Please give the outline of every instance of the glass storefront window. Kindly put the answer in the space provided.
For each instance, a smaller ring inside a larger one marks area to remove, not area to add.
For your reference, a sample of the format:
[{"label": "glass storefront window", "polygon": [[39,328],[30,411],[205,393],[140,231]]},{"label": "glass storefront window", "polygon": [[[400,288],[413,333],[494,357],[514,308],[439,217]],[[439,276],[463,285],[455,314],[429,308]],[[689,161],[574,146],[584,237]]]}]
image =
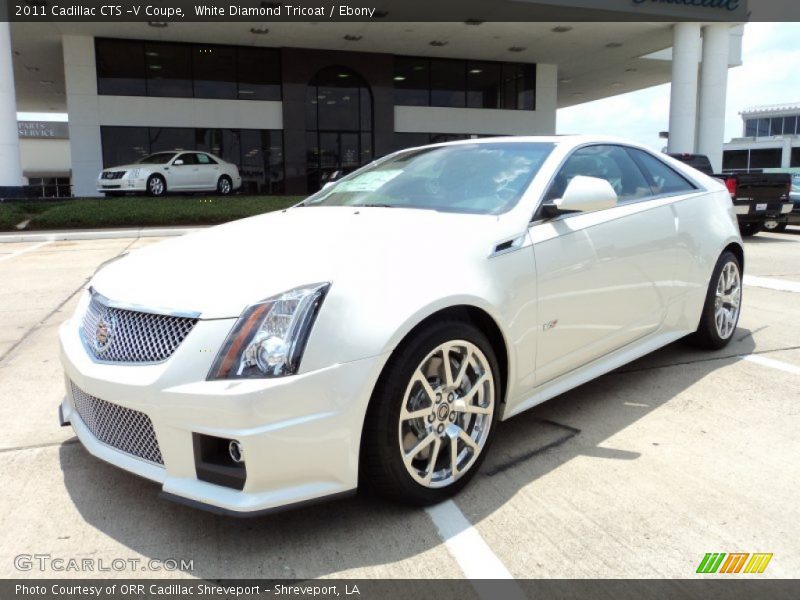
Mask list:
[{"label": "glass storefront window", "polygon": [[395,57],[394,96],[396,105],[486,108],[500,108],[510,110],[535,110],[536,65],[531,64],[505,63],[486,61],[469,61],[453,59],[432,59],[420,57]]},{"label": "glass storefront window", "polygon": [[752,169],[773,168],[777,168],[781,166],[781,157],[782,151],[779,147],[772,149],[755,149],[750,151],[750,161],[749,168]]},{"label": "glass storefront window", "polygon": [[163,97],[185,97],[279,101],[281,96],[280,53],[276,49],[197,44],[145,42],[131,40],[95,39],[95,47],[97,67],[98,93],[102,95],[143,95]]},{"label": "glass storefront window", "polygon": [[147,95],[162,97],[192,97],[191,61],[190,46],[181,44],[163,43],[146,43],[144,47],[146,74],[147,72]]},{"label": "glass storefront window", "polygon": [[144,56],[144,48],[141,42],[123,40],[97,39],[96,44],[97,81],[99,94],[141,96],[146,95],[146,80]]},{"label": "glass storefront window", "polygon": [[236,51],[237,56],[238,98],[244,100],[268,100],[277,101],[281,100],[281,83],[280,56],[278,51],[271,49],[238,47]]},{"label": "glass storefront window", "polygon": [[129,164],[137,161],[151,153],[148,128],[103,126],[101,132],[102,155],[104,167]]},{"label": "glass storefront window", "polygon": [[394,75],[394,96],[396,105],[427,106],[430,102],[429,94],[430,84],[428,59],[422,58],[416,58],[396,57]]},{"label": "glass storefront window", "polygon": [[192,68],[194,97],[209,98],[232,99],[237,97],[236,68],[236,52],[234,48],[221,46],[207,45],[195,45],[192,49]]},{"label": "glass storefront window", "polygon": [[430,59],[430,106],[453,107],[466,107],[466,73],[464,61],[443,59]]},{"label": "glass storefront window", "polygon": [[243,192],[248,193],[282,193],[284,177],[283,132],[278,130],[232,129],[209,129],[108,126],[101,126],[102,151],[104,168],[131,163],[154,152],[177,149],[209,152],[237,165],[243,178]]},{"label": "glass storefront window", "polygon": [[758,123],[757,119],[747,119],[745,122],[745,137],[756,137],[758,130]]},{"label": "glass storefront window", "polygon": [[498,63],[471,61],[467,63],[467,107],[474,108],[500,108],[501,102],[502,74],[502,66]]},{"label": "glass storefront window", "polygon": [[373,154],[372,129],[373,113],[371,92],[364,80],[356,72],[337,67],[328,67],[317,73],[307,87],[306,106],[307,182],[310,190],[319,189],[324,183],[371,161]]},{"label": "glass storefront window", "polygon": [[749,150],[725,150],[723,153],[723,158],[722,165],[723,171],[745,171],[748,169],[749,159]]}]

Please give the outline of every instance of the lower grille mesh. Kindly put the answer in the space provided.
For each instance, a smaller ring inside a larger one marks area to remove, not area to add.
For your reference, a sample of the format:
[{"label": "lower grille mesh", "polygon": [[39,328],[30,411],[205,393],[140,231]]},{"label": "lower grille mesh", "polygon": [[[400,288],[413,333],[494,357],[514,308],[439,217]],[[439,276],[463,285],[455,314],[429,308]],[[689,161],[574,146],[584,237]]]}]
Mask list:
[{"label": "lower grille mesh", "polygon": [[70,381],[73,400],[77,413],[90,432],[101,442],[128,454],[163,466],[163,460],[157,439],[150,419],[146,414],[111,403],[87,394]]}]

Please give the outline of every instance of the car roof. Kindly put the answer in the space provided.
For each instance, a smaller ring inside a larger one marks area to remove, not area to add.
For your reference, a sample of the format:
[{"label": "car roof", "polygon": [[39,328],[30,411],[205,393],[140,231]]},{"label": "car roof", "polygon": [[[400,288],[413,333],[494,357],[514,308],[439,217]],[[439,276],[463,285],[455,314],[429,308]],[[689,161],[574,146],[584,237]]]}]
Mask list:
[{"label": "car roof", "polygon": [[567,135],[529,136],[502,136],[474,138],[422,145],[418,147],[434,147],[462,145],[466,144],[531,143],[549,143],[573,147],[591,143],[610,144],[621,144],[646,150],[650,152],[655,152],[650,148],[634,141],[614,136],[582,135],[571,134]]}]

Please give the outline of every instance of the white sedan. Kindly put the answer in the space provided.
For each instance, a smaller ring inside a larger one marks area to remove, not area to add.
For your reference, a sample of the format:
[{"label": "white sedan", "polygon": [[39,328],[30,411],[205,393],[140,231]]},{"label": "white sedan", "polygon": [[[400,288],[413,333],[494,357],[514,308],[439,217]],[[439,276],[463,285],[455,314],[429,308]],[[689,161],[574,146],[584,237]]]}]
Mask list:
[{"label": "white sedan", "polygon": [[242,180],[237,166],[207,152],[176,150],[156,153],[146,156],[135,163],[107,168],[100,172],[97,182],[97,190],[108,196],[113,196],[128,193],[146,193],[152,196],[162,196],[169,192],[214,191],[221,195],[227,195],[240,188]]},{"label": "white sedan", "polygon": [[59,329],[67,392],[59,413],[92,455],[159,483],[168,498],[222,512],[251,514],[369,487],[390,498],[420,504],[440,501],[463,487],[478,470],[494,436],[504,434],[497,423],[683,337],[712,350],[728,344],[739,318],[743,249],[729,193],[721,183],[663,155],[621,140],[589,137],[522,137],[463,141],[401,151],[370,164],[289,209],[234,222],[133,252],[99,270],[88,286],[73,318]]}]

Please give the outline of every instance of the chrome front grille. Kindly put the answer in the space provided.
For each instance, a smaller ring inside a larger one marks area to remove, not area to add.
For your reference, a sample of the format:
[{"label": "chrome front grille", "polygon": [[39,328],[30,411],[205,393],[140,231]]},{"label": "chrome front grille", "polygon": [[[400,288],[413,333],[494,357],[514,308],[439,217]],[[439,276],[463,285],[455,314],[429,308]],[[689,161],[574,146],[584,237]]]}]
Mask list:
[{"label": "chrome front grille", "polygon": [[82,334],[87,350],[95,360],[102,362],[153,363],[163,362],[170,357],[196,324],[197,319],[193,318],[150,313],[118,308],[106,305],[98,294],[92,294],[91,300],[83,320]]},{"label": "chrome front grille", "polygon": [[106,180],[111,179],[121,179],[125,175],[126,171],[103,171],[101,178]]},{"label": "chrome front grille", "polygon": [[108,402],[85,393],[72,382],[70,382],[73,401],[76,410],[82,421],[90,431],[100,442],[131,455],[162,466],[163,460],[157,439],[150,419],[146,414]]}]

